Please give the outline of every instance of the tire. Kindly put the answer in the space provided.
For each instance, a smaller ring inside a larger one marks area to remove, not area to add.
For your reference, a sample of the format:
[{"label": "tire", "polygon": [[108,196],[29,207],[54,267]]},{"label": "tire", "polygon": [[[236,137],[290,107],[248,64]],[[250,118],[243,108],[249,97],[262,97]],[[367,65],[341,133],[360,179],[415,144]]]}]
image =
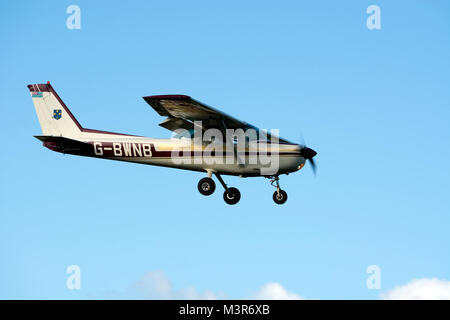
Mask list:
[{"label": "tire", "polygon": [[285,191],[280,189],[279,191],[279,195],[277,191],[274,192],[273,197],[273,201],[278,204],[280,205],[285,203],[286,202],[288,197],[286,192]]},{"label": "tire", "polygon": [[198,184],[198,188],[199,192],[203,195],[208,196],[214,193],[216,186],[214,180],[210,178],[206,177],[200,180]]},{"label": "tire", "polygon": [[241,197],[240,192],[237,188],[232,187],[230,188],[224,192],[223,197],[225,202],[230,205],[234,205],[234,204],[238,203]]}]

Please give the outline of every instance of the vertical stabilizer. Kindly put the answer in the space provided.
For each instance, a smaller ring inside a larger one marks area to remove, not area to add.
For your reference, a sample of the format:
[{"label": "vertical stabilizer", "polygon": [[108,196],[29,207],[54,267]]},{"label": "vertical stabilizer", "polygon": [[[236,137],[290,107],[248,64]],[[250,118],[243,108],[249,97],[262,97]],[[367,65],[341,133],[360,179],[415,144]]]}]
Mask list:
[{"label": "vertical stabilizer", "polygon": [[82,128],[70,111],[49,83],[45,84],[34,84],[28,85],[42,131],[43,135],[48,136],[54,136],[75,137],[80,135]]}]

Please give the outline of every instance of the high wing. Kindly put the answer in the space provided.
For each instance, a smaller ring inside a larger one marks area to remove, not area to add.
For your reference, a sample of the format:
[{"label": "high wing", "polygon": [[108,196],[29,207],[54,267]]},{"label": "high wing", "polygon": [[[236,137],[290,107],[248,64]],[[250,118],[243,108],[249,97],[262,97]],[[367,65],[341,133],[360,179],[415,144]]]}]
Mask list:
[{"label": "high wing", "polygon": [[220,128],[224,125],[228,128],[232,129],[243,128],[241,129],[252,127],[248,124],[240,121],[222,112],[204,104],[185,95],[157,95],[144,97],[145,101],[162,116],[167,116],[168,118],[159,125],[173,131],[178,128],[193,129],[193,121],[202,121],[202,126],[204,129],[215,128]]},{"label": "high wing", "polygon": [[[248,123],[241,121],[227,114],[191,98],[185,95],[157,95],[153,96],[142,97],[150,106],[162,116],[168,117],[159,125],[169,130],[174,131],[181,128],[193,132],[194,128],[194,121],[202,121],[202,127],[204,131],[211,128],[224,129],[242,129],[245,131],[248,129],[254,129],[259,133],[262,131]],[[268,139],[272,138],[269,133],[264,132]],[[283,139],[279,138],[280,142],[290,143]]]}]

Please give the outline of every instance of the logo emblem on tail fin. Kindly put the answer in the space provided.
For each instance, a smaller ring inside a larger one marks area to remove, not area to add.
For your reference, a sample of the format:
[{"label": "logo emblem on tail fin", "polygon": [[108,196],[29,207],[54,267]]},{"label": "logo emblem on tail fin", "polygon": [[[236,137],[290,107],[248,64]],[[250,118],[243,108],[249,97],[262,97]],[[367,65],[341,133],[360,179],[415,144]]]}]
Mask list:
[{"label": "logo emblem on tail fin", "polygon": [[53,112],[53,118],[57,120],[59,120],[62,116],[62,110],[60,109],[55,109]]},{"label": "logo emblem on tail fin", "polygon": [[42,92],[31,92],[32,98],[42,98],[43,96]]}]

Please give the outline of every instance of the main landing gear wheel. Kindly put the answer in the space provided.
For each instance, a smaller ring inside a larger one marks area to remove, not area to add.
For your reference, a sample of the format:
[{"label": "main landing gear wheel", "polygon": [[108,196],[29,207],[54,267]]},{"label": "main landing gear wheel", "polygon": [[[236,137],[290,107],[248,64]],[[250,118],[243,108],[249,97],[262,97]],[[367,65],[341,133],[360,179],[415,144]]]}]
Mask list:
[{"label": "main landing gear wheel", "polygon": [[203,195],[208,196],[214,193],[216,186],[214,180],[208,177],[205,177],[200,180],[198,184],[198,188],[199,192]]},{"label": "main landing gear wheel", "polygon": [[285,203],[287,200],[287,193],[283,190],[280,189],[279,191],[275,191],[273,195],[273,199],[275,203],[280,204],[280,205]]},{"label": "main landing gear wheel", "polygon": [[220,174],[215,172],[214,174],[215,174],[218,180],[225,190],[223,195],[224,201],[228,204],[233,205],[239,202],[239,201],[241,197],[240,193],[238,189],[233,187],[228,188],[221,176]]},{"label": "main landing gear wheel", "polygon": [[226,189],[223,196],[224,197],[224,201],[228,204],[233,205],[239,202],[240,198],[241,197],[240,192],[237,188],[232,187],[227,189]]}]

